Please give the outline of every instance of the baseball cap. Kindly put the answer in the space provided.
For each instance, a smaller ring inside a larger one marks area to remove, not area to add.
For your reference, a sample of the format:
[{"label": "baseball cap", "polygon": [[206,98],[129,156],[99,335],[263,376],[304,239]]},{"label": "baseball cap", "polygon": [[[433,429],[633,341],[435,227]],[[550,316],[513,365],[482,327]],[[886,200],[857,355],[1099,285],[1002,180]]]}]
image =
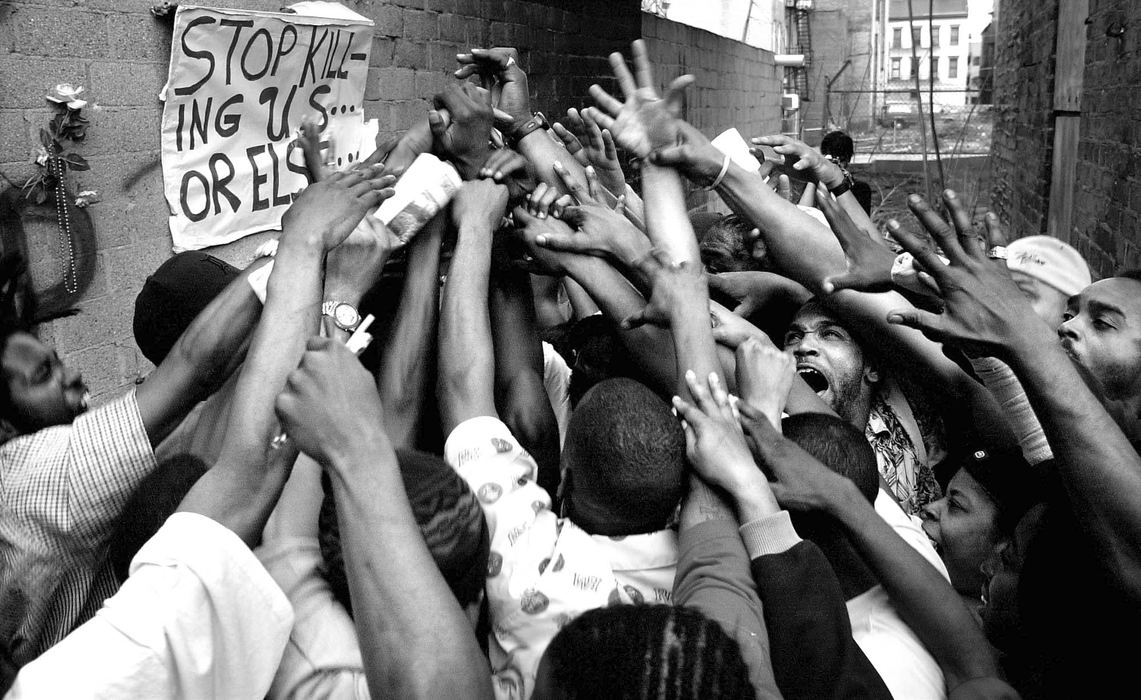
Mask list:
[{"label": "baseball cap", "polygon": [[180,336],[202,310],[232,281],[240,275],[239,269],[211,255],[197,251],[187,251],[175,255],[159,266],[152,275],[148,276],[135,302],[133,331],[136,343],[146,358],[157,366],[164,359]]},{"label": "baseball cap", "polygon": [[1068,296],[1076,294],[1092,283],[1091,275],[1087,264],[1078,251],[1061,240],[1046,235],[1036,235],[1018,239],[1007,245],[1007,265],[1010,270],[1021,272],[1055,288]]}]

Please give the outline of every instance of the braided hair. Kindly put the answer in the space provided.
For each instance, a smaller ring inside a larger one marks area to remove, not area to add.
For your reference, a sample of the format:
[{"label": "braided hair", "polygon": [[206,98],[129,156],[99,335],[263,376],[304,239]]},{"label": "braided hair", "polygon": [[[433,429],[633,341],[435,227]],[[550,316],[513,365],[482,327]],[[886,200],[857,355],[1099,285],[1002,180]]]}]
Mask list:
[{"label": "braided hair", "polygon": [[626,700],[695,700],[707,698],[754,698],[754,693],[738,645],[719,625],[693,609],[662,605],[616,605],[587,611],[563,627],[547,648],[544,659],[550,671],[551,684],[568,700],[612,698]]}]

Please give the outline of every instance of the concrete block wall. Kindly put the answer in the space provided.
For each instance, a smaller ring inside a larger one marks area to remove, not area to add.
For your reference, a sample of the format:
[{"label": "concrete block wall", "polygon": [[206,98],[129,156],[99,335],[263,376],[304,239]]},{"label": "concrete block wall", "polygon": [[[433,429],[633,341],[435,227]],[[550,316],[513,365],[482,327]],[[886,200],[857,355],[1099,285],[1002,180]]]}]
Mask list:
[{"label": "concrete block wall", "polygon": [[[1141,5],[1133,0],[1090,0],[1090,12],[1087,24],[1086,64],[1084,75],[1074,215],[1071,240],[1099,276],[1113,275],[1120,267],[1141,267],[1141,97]],[[1126,30],[1121,37],[1110,36],[1118,26]]]},{"label": "concrete block wall", "polygon": [[[89,160],[92,170],[67,175],[72,191],[98,189],[102,201],[90,207],[97,248],[86,262],[94,267],[94,281],[78,301],[79,315],[42,324],[39,330],[67,362],[81,369],[97,400],[120,394],[153,368],[137,350],[131,329],[134,299],[149,274],[170,256],[168,213],[162,190],[159,132],[161,105],[157,98],[165,81],[170,54],[171,20],[152,16],[153,0],[77,0],[65,5],[53,0],[0,0],[0,173],[17,185],[34,172],[29,156],[52,112],[43,96],[57,83],[83,84],[90,103],[83,113],[91,121],[86,142],[75,149]],[[343,0],[344,4],[376,22],[365,104],[367,118],[378,117],[384,130],[395,134],[423,115],[431,97],[450,81],[457,53],[474,46],[515,45],[529,74],[533,107],[555,117],[568,107],[589,104],[588,86],[595,81],[614,89],[606,56],[614,50],[624,51],[645,31],[662,81],[693,71],[700,81],[689,102],[689,118],[710,135],[735,124],[746,136],[774,132],[779,128],[779,76],[769,53],[704,32],[642,15],[636,3],[582,0],[571,7],[557,0]],[[34,287],[45,290],[63,277],[55,221],[23,221]],[[256,245],[272,234],[260,234],[208,251],[236,265],[247,264]],[[218,6],[274,11],[284,0],[226,0]],[[690,203],[704,206],[704,194]]]},{"label": "concrete block wall", "polygon": [[[71,190],[98,189],[103,200],[88,209],[93,220],[97,251],[86,262],[94,266],[95,278],[78,303],[80,314],[40,325],[39,332],[67,362],[81,369],[97,400],[121,393],[152,369],[135,345],[131,328],[134,299],[148,275],[171,254],[159,155],[160,91],[165,81],[170,54],[171,20],[152,16],[153,0],[81,0],[64,4],[53,0],[0,0],[0,173],[18,185],[35,171],[28,156],[53,113],[43,96],[58,82],[83,85],[90,103],[83,114],[91,120],[87,141],[76,149],[92,164],[89,172],[68,173]],[[383,129],[397,133],[424,114],[430,97],[450,81],[457,53],[472,47],[499,45],[518,46],[529,75],[534,108],[553,114],[587,102],[587,87],[596,80],[610,86],[607,54],[624,49],[641,34],[641,14],[636,4],[585,0],[568,9],[563,3],[513,0],[344,0],[344,4],[376,21],[365,114],[380,119]],[[62,279],[57,227],[53,221],[23,221],[35,288],[45,289]],[[235,264],[245,265],[266,233],[208,251]],[[217,6],[272,11],[287,3],[283,0],[223,0]]]},{"label": "concrete block wall", "polygon": [[1000,0],[996,32],[994,84],[994,123],[991,152],[991,165],[993,177],[992,207],[1015,237],[1046,233],[1053,138],[1053,91],[1058,0]]},{"label": "concrete block wall", "polygon": [[[780,74],[773,61],[773,53],[698,29],[665,20],[650,14],[642,14],[642,32],[661,90],[679,75],[689,73],[696,77],[696,84],[689,89],[685,119],[711,138],[727,128],[736,127],[745,138],[780,132]],[[691,188],[688,201],[691,208],[711,208],[724,211],[724,206],[716,195]]]}]

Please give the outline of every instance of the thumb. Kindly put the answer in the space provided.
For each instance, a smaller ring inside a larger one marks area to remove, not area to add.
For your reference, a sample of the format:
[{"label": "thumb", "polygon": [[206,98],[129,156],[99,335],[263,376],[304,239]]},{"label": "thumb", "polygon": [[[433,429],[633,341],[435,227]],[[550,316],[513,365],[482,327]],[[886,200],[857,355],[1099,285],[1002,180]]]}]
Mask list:
[{"label": "thumb", "polygon": [[889,323],[914,328],[933,338],[941,338],[947,335],[943,327],[943,320],[941,316],[912,307],[893,310],[888,313],[886,319]]},{"label": "thumb", "polygon": [[652,152],[650,156],[651,163],[661,166],[671,166],[675,167],[689,164],[692,161],[688,145],[684,145],[671,146]]}]

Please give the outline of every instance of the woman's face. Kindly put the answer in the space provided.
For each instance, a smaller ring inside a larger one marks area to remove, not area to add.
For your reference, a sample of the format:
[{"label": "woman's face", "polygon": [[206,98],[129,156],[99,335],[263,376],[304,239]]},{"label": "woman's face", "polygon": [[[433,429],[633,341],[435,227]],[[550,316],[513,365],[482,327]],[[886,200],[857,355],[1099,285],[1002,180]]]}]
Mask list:
[{"label": "woman's face", "polygon": [[1000,540],[997,505],[977,481],[965,469],[960,469],[951,480],[944,497],[925,506],[921,513],[923,529],[935,545],[947,568],[954,588],[961,593],[977,596],[986,579],[980,568],[990,555]]}]

